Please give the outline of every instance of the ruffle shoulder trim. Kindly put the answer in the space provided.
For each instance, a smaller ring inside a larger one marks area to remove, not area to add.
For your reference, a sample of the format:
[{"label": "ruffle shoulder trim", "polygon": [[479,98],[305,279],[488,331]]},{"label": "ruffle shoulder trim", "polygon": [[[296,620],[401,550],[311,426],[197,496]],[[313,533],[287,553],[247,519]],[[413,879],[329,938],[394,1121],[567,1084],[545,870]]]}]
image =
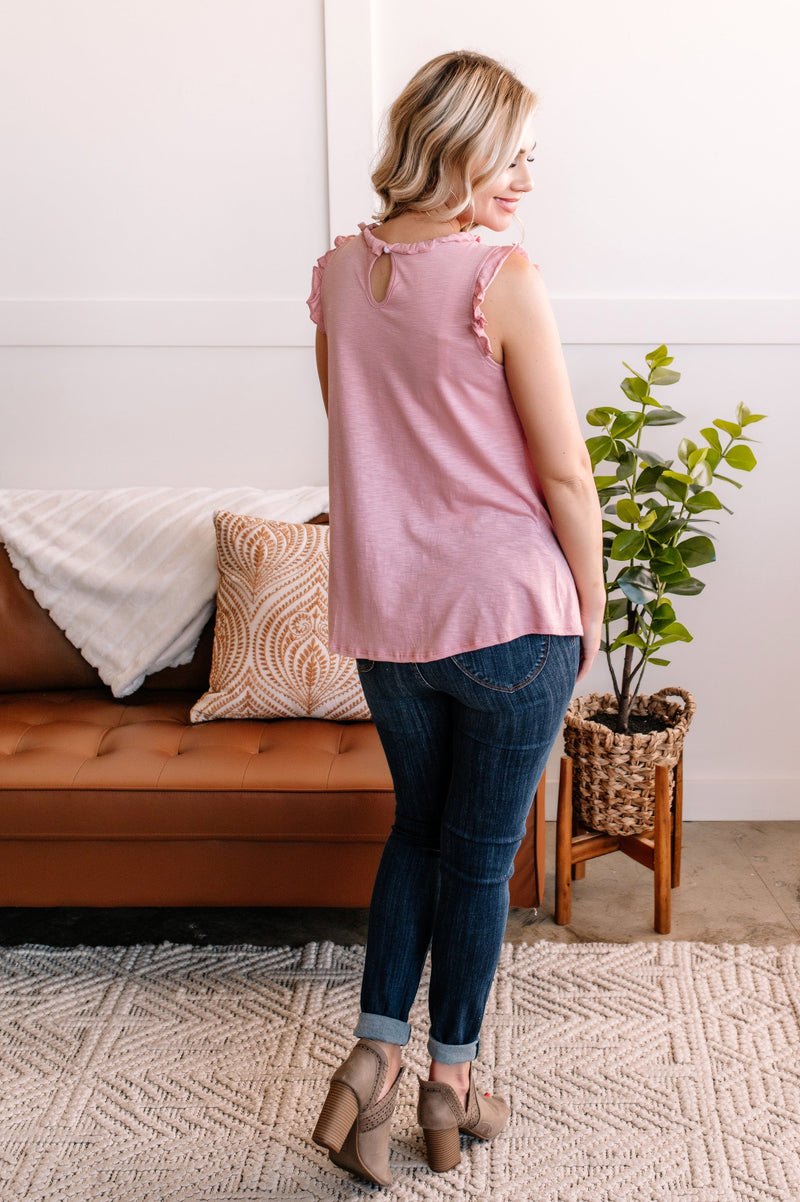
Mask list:
[{"label": "ruffle shoulder trim", "polygon": [[388,243],[376,237],[373,230],[379,227],[380,223],[360,223],[359,227],[367,247],[373,254],[378,255],[385,252],[403,255],[414,255],[431,251],[441,245],[456,242],[476,242],[480,240],[477,234],[470,231],[464,231],[456,232],[425,241],[406,243],[397,242],[393,243]]},{"label": "ruffle shoulder trim", "polygon": [[508,246],[496,246],[491,249],[484,259],[476,277],[473,299],[473,312],[472,329],[485,355],[491,358],[491,343],[485,330],[486,318],[482,311],[482,306],[486,292],[501,268],[511,254],[516,253],[527,259],[527,253],[519,243]]},{"label": "ruffle shoulder trim", "polygon": [[340,235],[335,238],[334,247],[318,259],[312,270],[312,283],[311,292],[306,302],[308,306],[311,318],[321,331],[325,333],[322,299],[322,282],[324,271],[330,258],[339,247],[352,240],[358,235]]}]

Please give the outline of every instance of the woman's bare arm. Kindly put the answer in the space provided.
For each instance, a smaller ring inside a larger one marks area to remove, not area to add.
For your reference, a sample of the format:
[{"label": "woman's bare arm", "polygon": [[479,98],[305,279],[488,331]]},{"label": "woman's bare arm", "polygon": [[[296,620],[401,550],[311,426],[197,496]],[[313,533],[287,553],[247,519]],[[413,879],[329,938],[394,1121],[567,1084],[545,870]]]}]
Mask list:
[{"label": "woman's bare arm", "polygon": [[605,590],[602,566],[602,519],[590,461],[573,402],[558,331],[547,294],[538,271],[521,256],[510,255],[487,292],[483,305],[494,356],[503,362],[508,382],[558,539],[569,564],[578,592],[583,628],[581,665],[578,680],[586,675],[599,647],[605,603]]},{"label": "woman's bare arm", "polygon": [[327,336],[317,327],[315,347],[317,369],[324,406],[327,414],[328,408],[328,357]]}]

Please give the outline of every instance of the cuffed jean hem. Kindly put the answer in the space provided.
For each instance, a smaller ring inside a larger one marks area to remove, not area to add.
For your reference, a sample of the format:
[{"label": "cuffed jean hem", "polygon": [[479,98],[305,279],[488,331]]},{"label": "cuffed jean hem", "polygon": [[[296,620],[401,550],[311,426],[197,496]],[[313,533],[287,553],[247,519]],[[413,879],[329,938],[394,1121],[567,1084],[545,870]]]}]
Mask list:
[{"label": "cuffed jean hem", "polygon": [[431,1059],[442,1064],[459,1064],[472,1061],[477,1057],[478,1045],[477,1041],[464,1045],[452,1045],[441,1043],[429,1036],[427,1047]]},{"label": "cuffed jean hem", "polygon": [[411,1031],[410,1024],[390,1017],[362,1012],[357,1023],[354,1034],[358,1038],[366,1038],[404,1046],[409,1042]]}]

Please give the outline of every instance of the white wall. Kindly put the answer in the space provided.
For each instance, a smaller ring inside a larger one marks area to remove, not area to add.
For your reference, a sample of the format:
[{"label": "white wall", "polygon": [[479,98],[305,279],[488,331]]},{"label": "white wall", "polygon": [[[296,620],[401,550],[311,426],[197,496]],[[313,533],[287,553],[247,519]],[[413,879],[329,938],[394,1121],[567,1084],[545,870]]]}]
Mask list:
[{"label": "white wall", "polygon": [[310,358],[306,298],[311,258],[327,247],[325,55],[322,0],[298,0],[290,5],[243,0],[4,0],[0,54],[0,132],[4,182],[0,192],[0,386],[4,433],[0,449],[0,485],[49,487],[149,483],[257,483],[265,486],[325,482],[326,432]]},{"label": "white wall", "polygon": [[[789,714],[799,661],[793,618],[797,588],[798,511],[793,464],[800,428],[797,406],[800,242],[797,237],[799,116],[792,82],[800,22],[793,0],[676,0],[668,6],[645,0],[507,0],[502,4],[372,0],[136,0],[0,0],[0,151],[6,171],[0,207],[0,486],[55,487],[147,483],[321,483],[325,477],[325,426],[315,384],[310,326],[304,307],[312,260],[369,213],[368,158],[377,117],[414,69],[434,54],[464,45],[508,61],[540,93],[536,190],[525,206],[526,246],[542,268],[554,297],[579,411],[616,397],[622,366],[666,340],[685,376],[669,398],[687,416],[686,435],[743,401],[771,416],[758,429],[761,465],[730,503],[736,514],[719,525],[718,563],[704,570],[709,588],[679,610],[697,640],[675,651],[671,669],[652,669],[651,688],[677,681],[695,692],[700,707],[686,756],[688,817],[799,817],[800,801]],[[600,664],[587,686],[606,689]]]}]

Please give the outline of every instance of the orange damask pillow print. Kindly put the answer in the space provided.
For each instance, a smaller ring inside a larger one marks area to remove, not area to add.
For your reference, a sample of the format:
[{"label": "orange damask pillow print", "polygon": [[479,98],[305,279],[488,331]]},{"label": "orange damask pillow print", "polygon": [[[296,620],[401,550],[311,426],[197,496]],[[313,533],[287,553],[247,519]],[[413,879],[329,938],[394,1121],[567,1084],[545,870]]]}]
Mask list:
[{"label": "orange damask pillow print", "polygon": [[355,660],[328,652],[328,597],[329,527],[322,525],[288,523],[221,511],[215,514],[219,583],[213,652],[209,689],[190,710],[192,723],[225,718],[312,717],[343,721],[366,720],[370,717],[358,677]]}]

